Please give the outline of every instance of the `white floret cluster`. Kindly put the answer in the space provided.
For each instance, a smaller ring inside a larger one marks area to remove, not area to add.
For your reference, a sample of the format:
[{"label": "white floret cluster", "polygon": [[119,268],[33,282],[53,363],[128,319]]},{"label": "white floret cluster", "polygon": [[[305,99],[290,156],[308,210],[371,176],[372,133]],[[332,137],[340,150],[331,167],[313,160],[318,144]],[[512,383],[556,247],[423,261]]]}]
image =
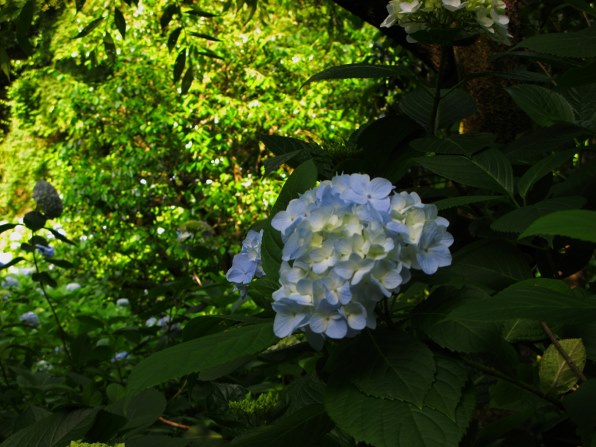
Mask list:
[{"label": "white floret cluster", "polygon": [[380,26],[385,27],[390,27],[396,24],[404,28],[409,42],[417,42],[410,35],[416,32],[424,30],[460,28],[472,33],[485,32],[493,39],[505,44],[509,43],[509,37],[508,30],[509,18],[506,14],[506,6],[503,0],[470,0],[466,1],[456,0],[391,0],[387,6],[388,16]]},{"label": "white floret cluster", "polygon": [[[451,265],[450,248],[454,238],[447,232],[448,220],[438,216],[436,206],[423,204],[416,193],[393,193],[393,185],[384,178],[371,178],[365,174],[337,175],[289,202],[287,209],[276,214],[271,221],[272,227],[280,232],[283,244],[279,281],[281,287],[273,293],[273,308],[275,312],[274,333],[282,338],[298,330],[335,339],[354,335],[365,328],[374,328],[376,324],[374,308],[381,299],[397,292],[410,278],[410,269],[418,269],[428,274],[434,274],[439,267]],[[243,275],[237,277],[246,285],[248,278]]]}]

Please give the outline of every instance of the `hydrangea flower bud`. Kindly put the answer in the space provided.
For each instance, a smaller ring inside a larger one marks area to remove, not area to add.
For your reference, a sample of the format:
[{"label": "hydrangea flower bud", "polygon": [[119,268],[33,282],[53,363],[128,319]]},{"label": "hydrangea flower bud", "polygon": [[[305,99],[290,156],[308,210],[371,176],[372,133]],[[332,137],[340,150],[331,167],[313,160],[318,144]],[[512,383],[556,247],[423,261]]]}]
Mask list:
[{"label": "hydrangea flower bud", "polygon": [[39,326],[40,323],[39,318],[34,312],[30,311],[29,311],[19,316],[19,321],[20,321],[26,325],[31,327],[35,327]]},{"label": "hydrangea flower bud", "polygon": [[63,204],[56,189],[48,182],[44,180],[40,180],[35,185],[32,196],[36,202],[39,209],[49,218],[55,218],[61,216],[63,209]]}]

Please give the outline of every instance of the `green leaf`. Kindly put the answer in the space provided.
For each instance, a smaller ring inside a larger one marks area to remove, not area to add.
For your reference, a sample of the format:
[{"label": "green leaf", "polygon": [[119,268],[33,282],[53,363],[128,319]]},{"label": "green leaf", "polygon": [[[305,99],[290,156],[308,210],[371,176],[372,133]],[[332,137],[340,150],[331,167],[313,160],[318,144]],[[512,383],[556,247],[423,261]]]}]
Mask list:
[{"label": "green leaf", "polygon": [[186,71],[182,79],[181,84],[181,94],[186,94],[189,90],[194,80],[194,74],[192,64],[189,63]]},{"label": "green leaf", "polygon": [[115,25],[124,40],[126,33],[126,21],[120,9],[116,7],[114,10],[114,23]]},{"label": "green leaf", "polygon": [[36,4],[35,0],[30,0],[25,3],[15,21],[16,34],[17,42],[26,55],[31,55],[33,52],[33,47],[29,40],[29,34],[33,19]]},{"label": "green leaf", "polygon": [[517,85],[507,88],[507,91],[518,106],[537,124],[544,127],[547,127],[557,123],[573,123],[575,120],[574,110],[567,100],[560,94],[540,86],[530,85]]},{"label": "green leaf", "polygon": [[359,354],[360,362],[363,367],[359,368],[359,373],[352,381],[363,393],[376,397],[388,399],[397,399],[413,403],[417,406],[420,406],[433,381],[435,372],[435,364],[432,353],[424,344],[409,336],[404,333],[377,330],[367,338],[363,337],[358,347],[364,347]]},{"label": "green leaf", "polygon": [[110,33],[106,32],[103,37],[104,49],[105,47],[106,54],[111,63],[112,63],[116,60],[117,54],[116,47],[113,39]]},{"label": "green leaf", "polygon": [[525,198],[527,194],[535,183],[546,175],[550,173],[566,161],[570,160],[577,151],[575,150],[568,150],[566,151],[558,152],[540,160],[526,171],[519,180],[518,185],[518,190],[521,197]]},{"label": "green leaf", "polygon": [[498,200],[502,199],[502,196],[470,195],[472,196],[451,197],[444,199],[439,200],[434,203],[439,211],[452,208],[459,207],[476,203],[480,203],[489,201]]},{"label": "green leaf", "polygon": [[530,267],[523,253],[511,244],[501,241],[484,240],[475,242],[466,246],[454,254],[453,263],[448,272],[452,275],[460,275],[463,284],[476,284],[493,289],[499,289],[518,281],[532,278]]},{"label": "green leaf", "polygon": [[559,88],[572,87],[594,83],[594,74],[596,71],[596,61],[578,67],[574,67],[567,70],[556,78],[556,83]]},{"label": "green leaf", "polygon": [[207,34],[195,32],[189,32],[189,34],[195,37],[211,41],[220,42],[221,40],[217,38]]},{"label": "green leaf", "polygon": [[553,55],[566,58],[585,58],[596,57],[596,26],[591,27],[577,32],[555,33],[538,35],[525,39],[516,46],[534,51]]},{"label": "green leaf", "polygon": [[424,401],[425,406],[439,411],[443,414],[449,417],[452,421],[456,421],[457,417],[457,409],[461,401],[463,388],[467,381],[468,377],[468,372],[462,364],[456,361],[443,357],[436,357],[436,371],[435,380]]},{"label": "green leaf", "polygon": [[173,73],[173,82],[176,83],[179,81],[182,74],[184,70],[186,62],[187,49],[183,48],[178,54],[176,60],[174,64]]},{"label": "green leaf", "polygon": [[34,281],[38,281],[40,283],[45,284],[51,287],[57,287],[57,283],[52,277],[49,273],[44,271],[45,272],[33,273],[31,277]]},{"label": "green leaf", "polygon": [[279,272],[282,260],[282,255],[283,243],[281,239],[281,234],[271,226],[269,221],[264,230],[261,247],[262,257],[262,266],[267,278],[276,282],[279,278]]},{"label": "green leaf", "polygon": [[160,25],[163,32],[167,28],[170,22],[175,14],[180,14],[180,10],[176,3],[171,3],[165,7],[163,12],[160,18]]},{"label": "green leaf", "polygon": [[[555,345],[551,344],[545,351],[540,362],[539,373],[540,387],[545,393],[558,395],[565,393],[577,384],[579,378],[563,357]],[[559,344],[576,366],[580,372],[583,371],[586,360],[586,352],[581,339],[560,339]]]},{"label": "green leaf", "polygon": [[0,234],[4,232],[15,228],[18,224],[15,224],[8,223],[0,225]]},{"label": "green leaf", "polygon": [[253,355],[265,349],[275,343],[277,339],[273,333],[272,322],[231,328],[228,330],[197,339],[181,343],[153,354],[139,363],[132,371],[128,383],[128,392],[131,396],[144,389],[190,374],[222,365],[244,356]]},{"label": "green leaf", "polygon": [[356,387],[345,386],[343,387],[329,387],[326,394],[325,405],[327,412],[337,425],[341,429],[354,437],[357,442],[363,442],[378,447],[442,447],[457,446],[463,434],[473,407],[473,401],[466,400],[466,405],[458,414],[456,423],[446,415],[435,409],[428,407],[420,408],[412,404],[397,400],[380,399],[362,394]]},{"label": "green leaf", "polygon": [[470,353],[487,352],[500,334],[500,326],[496,323],[489,323],[470,320],[451,318],[451,312],[464,304],[488,297],[486,293],[480,290],[471,288],[458,289],[453,287],[439,287],[428,298],[415,308],[413,312],[413,319],[423,333],[440,346],[456,352]]},{"label": "green leaf", "polygon": [[349,64],[332,67],[310,77],[304,84],[305,85],[317,81],[339,79],[364,78],[390,78],[411,77],[411,72],[401,67],[380,65],[366,64]]},{"label": "green leaf", "polygon": [[[462,89],[441,90],[442,96],[438,107],[436,123],[437,128],[447,128],[452,124],[474,113],[476,108],[473,98]],[[417,122],[426,129],[430,131],[431,116],[433,108],[434,98],[434,92],[426,88],[420,88],[405,94],[399,102],[399,109],[405,114]]]},{"label": "green leaf", "polygon": [[559,210],[574,209],[580,208],[585,204],[586,200],[583,196],[571,196],[544,200],[528,206],[518,208],[500,217],[491,224],[491,228],[496,231],[515,233],[522,233],[535,221],[539,218]]},{"label": "green leaf", "polygon": [[502,335],[503,339],[510,343],[517,343],[523,341],[539,341],[545,339],[545,334],[543,329],[539,322],[534,320],[520,319],[516,319],[514,320],[506,321],[503,326]]},{"label": "green leaf", "polygon": [[596,9],[593,8],[590,4],[583,0],[565,0],[565,2],[578,10],[592,16],[592,17],[596,17]]},{"label": "green leaf", "polygon": [[166,408],[167,402],[162,392],[152,389],[147,389],[137,395],[125,400],[124,413],[128,420],[127,424],[121,429],[123,432],[135,430],[148,427],[158,420]]},{"label": "green leaf", "polygon": [[3,270],[15,265],[19,262],[25,260],[25,258],[19,256],[12,259],[8,262],[0,265],[0,270]]},{"label": "green leaf", "polygon": [[125,447],[184,447],[188,446],[191,440],[178,437],[174,437],[163,435],[142,435],[142,436],[126,439]]},{"label": "green leaf", "polygon": [[312,160],[307,160],[295,169],[285,183],[271,211],[271,216],[273,217],[280,211],[285,210],[290,201],[296,198],[301,194],[314,187],[316,183],[318,175],[317,167]]},{"label": "green leaf", "polygon": [[486,133],[475,133],[473,134],[459,134],[451,136],[448,138],[441,138],[434,136],[429,136],[417,139],[410,142],[410,146],[419,151],[425,153],[450,154],[470,156],[487,148],[493,148],[496,146],[494,134]]},{"label": "green leaf", "polygon": [[182,30],[182,27],[180,26],[171,31],[168,38],[167,43],[167,47],[170,52],[175,47]]},{"label": "green leaf", "polygon": [[66,413],[57,413],[43,419],[15,433],[3,442],[0,447],[62,447],[67,445],[71,441],[81,439],[90,428],[99,409],[81,409]]},{"label": "green leaf", "polygon": [[71,245],[76,245],[76,243],[72,241],[67,238],[61,233],[56,230],[50,228],[46,228],[46,230],[50,231],[56,239],[57,239],[63,242],[67,243]]},{"label": "green leaf", "polygon": [[74,268],[74,264],[70,262],[65,260],[49,258],[45,258],[45,261],[50,264],[66,269],[69,269]]},{"label": "green leaf", "polygon": [[596,426],[596,416],[594,412],[594,403],[596,400],[596,380],[592,379],[581,385],[577,391],[565,395],[562,399],[562,403],[571,419],[578,427],[578,432],[584,440],[583,445],[591,445],[590,440]]},{"label": "green leaf", "polygon": [[455,309],[450,315],[453,319],[459,319],[483,321],[498,321],[521,318],[545,321],[555,321],[560,322],[573,321],[577,323],[593,321],[596,317],[596,298],[589,296],[576,296],[570,288],[562,281],[541,278],[522,281],[511,286],[496,294],[492,297],[467,303]]},{"label": "green leaf", "polygon": [[47,221],[47,218],[42,214],[36,211],[31,211],[26,214],[23,218],[23,222],[26,227],[33,231],[37,231],[42,228],[43,228]]},{"label": "green leaf", "polygon": [[323,406],[319,404],[313,404],[302,408],[294,412],[289,416],[279,419],[270,425],[264,426],[244,434],[234,439],[229,445],[236,447],[276,447],[283,446],[287,447],[310,446],[319,445],[319,442],[327,432],[333,428],[333,425],[329,418],[326,414]]},{"label": "green leaf", "polygon": [[78,34],[73,37],[73,39],[81,38],[86,36],[89,34],[99,26],[104,17],[98,17],[85,26]]},{"label": "green leaf", "polygon": [[462,184],[479,188],[486,189],[498,192],[505,192],[511,196],[513,188],[513,172],[511,164],[503,153],[496,149],[489,149],[471,157],[467,157],[456,155],[438,155],[431,157],[423,157],[414,159],[421,165],[436,174],[455,181]]},{"label": "green leaf", "polygon": [[564,211],[558,211],[539,218],[532,223],[519,237],[519,239],[535,235],[558,235],[586,241],[596,243],[596,225],[593,224],[596,222],[596,211],[586,210],[566,210]]}]

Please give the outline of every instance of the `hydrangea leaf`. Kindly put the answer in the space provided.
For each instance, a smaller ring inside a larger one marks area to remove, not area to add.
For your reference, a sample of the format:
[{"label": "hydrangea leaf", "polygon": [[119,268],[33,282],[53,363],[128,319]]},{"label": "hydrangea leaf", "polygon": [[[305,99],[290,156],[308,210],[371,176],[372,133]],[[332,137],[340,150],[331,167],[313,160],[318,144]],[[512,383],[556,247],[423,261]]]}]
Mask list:
[{"label": "hydrangea leaf", "polygon": [[[548,394],[561,394],[568,391],[578,383],[578,376],[569,365],[563,357],[555,345],[551,344],[545,351],[540,363],[539,372],[540,387]],[[558,341],[560,345],[581,372],[584,368],[586,360],[586,351],[581,339],[577,338],[575,339],[563,339]]]},{"label": "hydrangea leaf", "polygon": [[242,357],[258,353],[275,343],[277,339],[273,333],[271,322],[237,327],[211,335],[178,344],[155,353],[142,361],[132,370],[128,383],[128,392],[131,396],[142,390],[188,374],[221,366]]},{"label": "hydrangea leaf", "polygon": [[594,224],[596,221],[596,211],[586,210],[565,210],[552,213],[539,218],[532,223],[519,237],[520,239],[534,235],[559,235],[590,242],[596,243],[596,228]]}]

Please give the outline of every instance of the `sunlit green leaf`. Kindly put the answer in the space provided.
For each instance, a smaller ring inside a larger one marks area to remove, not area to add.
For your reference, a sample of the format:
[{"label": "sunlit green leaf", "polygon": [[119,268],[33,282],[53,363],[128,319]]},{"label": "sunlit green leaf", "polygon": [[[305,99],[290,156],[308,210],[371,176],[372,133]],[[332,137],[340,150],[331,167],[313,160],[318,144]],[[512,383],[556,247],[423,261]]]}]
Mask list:
[{"label": "sunlit green leaf", "polygon": [[[566,392],[576,385],[579,379],[576,372],[570,366],[554,344],[550,344],[544,353],[540,362],[539,372],[540,386],[547,394],[561,394]],[[557,342],[581,373],[586,363],[586,352],[581,339],[562,339]]]},{"label": "sunlit green leaf", "polygon": [[567,210],[563,211],[557,211],[539,218],[532,223],[519,237],[519,239],[535,235],[558,235],[591,242],[596,243],[596,211],[586,210]]}]

